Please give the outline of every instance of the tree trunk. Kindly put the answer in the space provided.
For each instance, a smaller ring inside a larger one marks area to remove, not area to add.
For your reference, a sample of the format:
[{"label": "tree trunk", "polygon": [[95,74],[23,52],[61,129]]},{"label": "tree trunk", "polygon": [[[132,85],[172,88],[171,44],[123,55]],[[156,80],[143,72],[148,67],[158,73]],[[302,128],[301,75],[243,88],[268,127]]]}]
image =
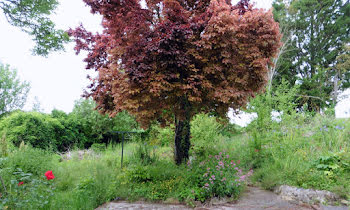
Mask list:
[{"label": "tree trunk", "polygon": [[185,161],[189,158],[190,140],[190,106],[186,99],[184,101],[182,108],[183,106],[184,113],[185,115],[183,119],[182,118],[180,119],[176,118],[175,121],[175,153],[174,155],[176,164],[179,165]]}]

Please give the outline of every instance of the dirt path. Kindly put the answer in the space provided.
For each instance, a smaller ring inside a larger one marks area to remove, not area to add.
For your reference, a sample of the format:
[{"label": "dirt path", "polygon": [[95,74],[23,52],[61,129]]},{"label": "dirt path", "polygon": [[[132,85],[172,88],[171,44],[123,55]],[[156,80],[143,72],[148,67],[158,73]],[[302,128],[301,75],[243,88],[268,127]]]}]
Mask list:
[{"label": "dirt path", "polygon": [[[272,192],[267,191],[254,187],[248,187],[246,191],[238,201],[234,203],[230,203],[220,204],[208,206],[198,207],[194,209],[201,210],[224,210],[228,209],[235,210],[300,210],[348,210],[348,207],[338,207],[318,205],[295,204],[281,199],[279,196]],[[142,202],[130,203],[125,202],[121,201],[122,202],[112,202],[105,204],[96,210],[104,210],[125,209],[134,210],[140,209],[149,210],[154,209],[161,210],[165,210],[169,209],[174,210],[184,210],[191,209],[184,205],[178,205],[156,204]]]}]

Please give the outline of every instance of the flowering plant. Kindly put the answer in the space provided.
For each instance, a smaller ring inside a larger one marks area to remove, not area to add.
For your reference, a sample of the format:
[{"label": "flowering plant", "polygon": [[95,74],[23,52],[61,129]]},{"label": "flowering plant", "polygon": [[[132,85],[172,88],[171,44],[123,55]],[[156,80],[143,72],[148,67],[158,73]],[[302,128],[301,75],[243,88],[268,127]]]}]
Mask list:
[{"label": "flowering plant", "polygon": [[227,196],[232,197],[237,197],[242,190],[245,182],[249,176],[251,176],[253,172],[252,170],[245,174],[239,167],[240,161],[235,161],[231,159],[229,155],[224,152],[220,152],[219,154],[214,156],[210,155],[208,157],[206,160],[198,161],[197,165],[189,163],[188,165],[190,172],[195,170],[198,177],[197,181],[199,186],[202,190],[201,194],[204,198],[215,197],[223,197]]},{"label": "flowering plant", "polygon": [[54,189],[53,183],[47,181],[55,178],[51,171],[47,171],[45,174],[47,180],[46,181],[43,177],[37,177],[30,173],[27,173],[20,168],[17,168],[13,174],[13,178],[11,180],[11,186],[3,197],[0,197],[0,209],[44,209],[48,209],[49,205],[50,199],[53,195]]}]

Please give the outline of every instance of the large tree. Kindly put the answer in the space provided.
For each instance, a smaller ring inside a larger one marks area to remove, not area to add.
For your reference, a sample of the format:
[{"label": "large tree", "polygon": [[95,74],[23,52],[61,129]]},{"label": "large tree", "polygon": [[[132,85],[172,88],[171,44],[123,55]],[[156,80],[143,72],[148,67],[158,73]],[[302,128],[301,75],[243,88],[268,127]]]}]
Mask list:
[{"label": "large tree", "polygon": [[277,83],[283,77],[288,80],[292,85],[296,82],[301,85],[299,94],[300,98],[299,105],[308,104],[309,110],[319,111],[321,109],[330,105],[334,106],[336,102],[335,92],[342,90],[348,86],[344,83],[350,79],[345,71],[338,71],[336,67],[337,63],[337,57],[344,52],[343,45],[349,41],[350,25],[350,6],[349,1],[339,0],[275,0],[273,5],[275,19],[288,30],[284,34],[284,39],[289,39],[289,45],[285,48],[286,53],[280,57],[280,61],[277,65],[276,75]]},{"label": "large tree", "polygon": [[22,82],[17,76],[17,71],[13,69],[11,69],[8,65],[4,65],[0,63],[0,116],[4,114],[17,109],[21,109],[24,105],[26,101],[27,96],[30,86],[28,85],[30,84],[25,81]]},{"label": "large tree", "polygon": [[55,25],[48,17],[54,10],[58,4],[58,0],[0,0],[0,8],[4,14],[8,22],[12,25],[21,28],[25,32],[32,36],[36,44],[33,50],[34,54],[46,56],[50,51],[55,51],[63,49],[63,43],[67,42],[69,39],[68,35],[62,30],[56,30]]},{"label": "large tree", "polygon": [[240,1],[237,5],[233,5],[227,0],[146,0],[146,5],[142,5],[141,0],[131,0],[127,1],[117,0],[83,0],[91,9],[92,13],[102,14],[103,18],[104,33],[94,35],[86,30],[81,26],[68,32],[76,38],[76,49],[78,54],[81,50],[88,50],[87,63],[87,69],[94,69],[99,73],[97,78],[93,79],[88,96],[92,96],[98,104],[97,108],[112,115],[125,109],[136,116],[138,121],[144,126],[148,126],[153,120],[175,123],[175,160],[178,165],[188,158],[188,153],[190,146],[190,120],[193,115],[199,112],[212,112],[225,118],[229,108],[238,109],[246,104],[249,98],[263,89],[267,82],[268,65],[280,46],[280,35],[278,25],[273,19],[272,13],[261,9],[253,9],[247,0]]}]

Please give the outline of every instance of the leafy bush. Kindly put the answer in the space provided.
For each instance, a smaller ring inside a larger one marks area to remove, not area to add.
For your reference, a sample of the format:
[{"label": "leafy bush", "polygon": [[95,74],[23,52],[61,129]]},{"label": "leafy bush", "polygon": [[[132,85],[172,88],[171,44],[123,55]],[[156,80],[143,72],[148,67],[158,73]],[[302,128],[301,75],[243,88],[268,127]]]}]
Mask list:
[{"label": "leafy bush", "polygon": [[69,150],[73,147],[76,146],[82,148],[83,148],[83,142],[86,142],[87,137],[85,135],[84,136],[82,123],[77,119],[71,115],[65,113],[65,112],[57,110],[54,109],[51,113],[51,117],[57,120],[64,126],[64,131],[63,129],[60,133],[59,139],[56,142],[59,151],[65,151]]},{"label": "leafy bush", "polygon": [[191,124],[191,137],[192,151],[197,154],[201,156],[205,155],[207,151],[211,148],[215,147],[220,136],[220,129],[222,126],[217,120],[216,118],[207,114],[198,114],[192,119]]},{"label": "leafy bush", "polygon": [[151,145],[168,146],[173,144],[174,138],[174,130],[173,125],[166,127],[162,127],[158,125],[153,125],[149,128],[148,133],[148,140]]},{"label": "leafy bush", "polygon": [[[190,161],[186,164],[188,165],[187,172],[188,176],[185,182],[193,195],[195,200],[203,201],[206,199],[213,197],[224,197],[226,196],[230,197],[237,198],[244,186],[244,183],[248,177],[252,174],[252,170],[245,175],[239,167],[240,161],[236,161],[232,159],[229,155],[224,152],[220,152],[220,153],[214,156],[210,155],[206,158],[201,160],[199,159],[192,162]],[[186,199],[185,194],[181,194],[182,199]]]},{"label": "leafy bush", "polygon": [[22,141],[26,144],[29,144],[37,148],[54,150],[55,151],[58,149],[57,144],[59,141],[61,134],[64,133],[64,126],[57,120],[52,118],[48,115],[40,113],[34,112],[15,112],[7,117],[3,119],[0,123],[0,133],[1,137],[6,131],[6,139],[9,141],[14,143],[14,145],[19,146]]},{"label": "leafy bush", "polygon": [[80,146],[85,148],[89,148],[93,143],[107,143],[115,141],[115,138],[119,140],[118,135],[111,131],[131,131],[136,130],[139,128],[137,123],[135,119],[130,115],[126,112],[118,113],[115,117],[111,118],[107,115],[101,115],[96,109],[95,111],[96,103],[90,98],[88,99],[81,99],[75,102],[73,110],[69,115],[70,118],[79,123],[80,132],[84,134],[85,138],[80,140]]}]

